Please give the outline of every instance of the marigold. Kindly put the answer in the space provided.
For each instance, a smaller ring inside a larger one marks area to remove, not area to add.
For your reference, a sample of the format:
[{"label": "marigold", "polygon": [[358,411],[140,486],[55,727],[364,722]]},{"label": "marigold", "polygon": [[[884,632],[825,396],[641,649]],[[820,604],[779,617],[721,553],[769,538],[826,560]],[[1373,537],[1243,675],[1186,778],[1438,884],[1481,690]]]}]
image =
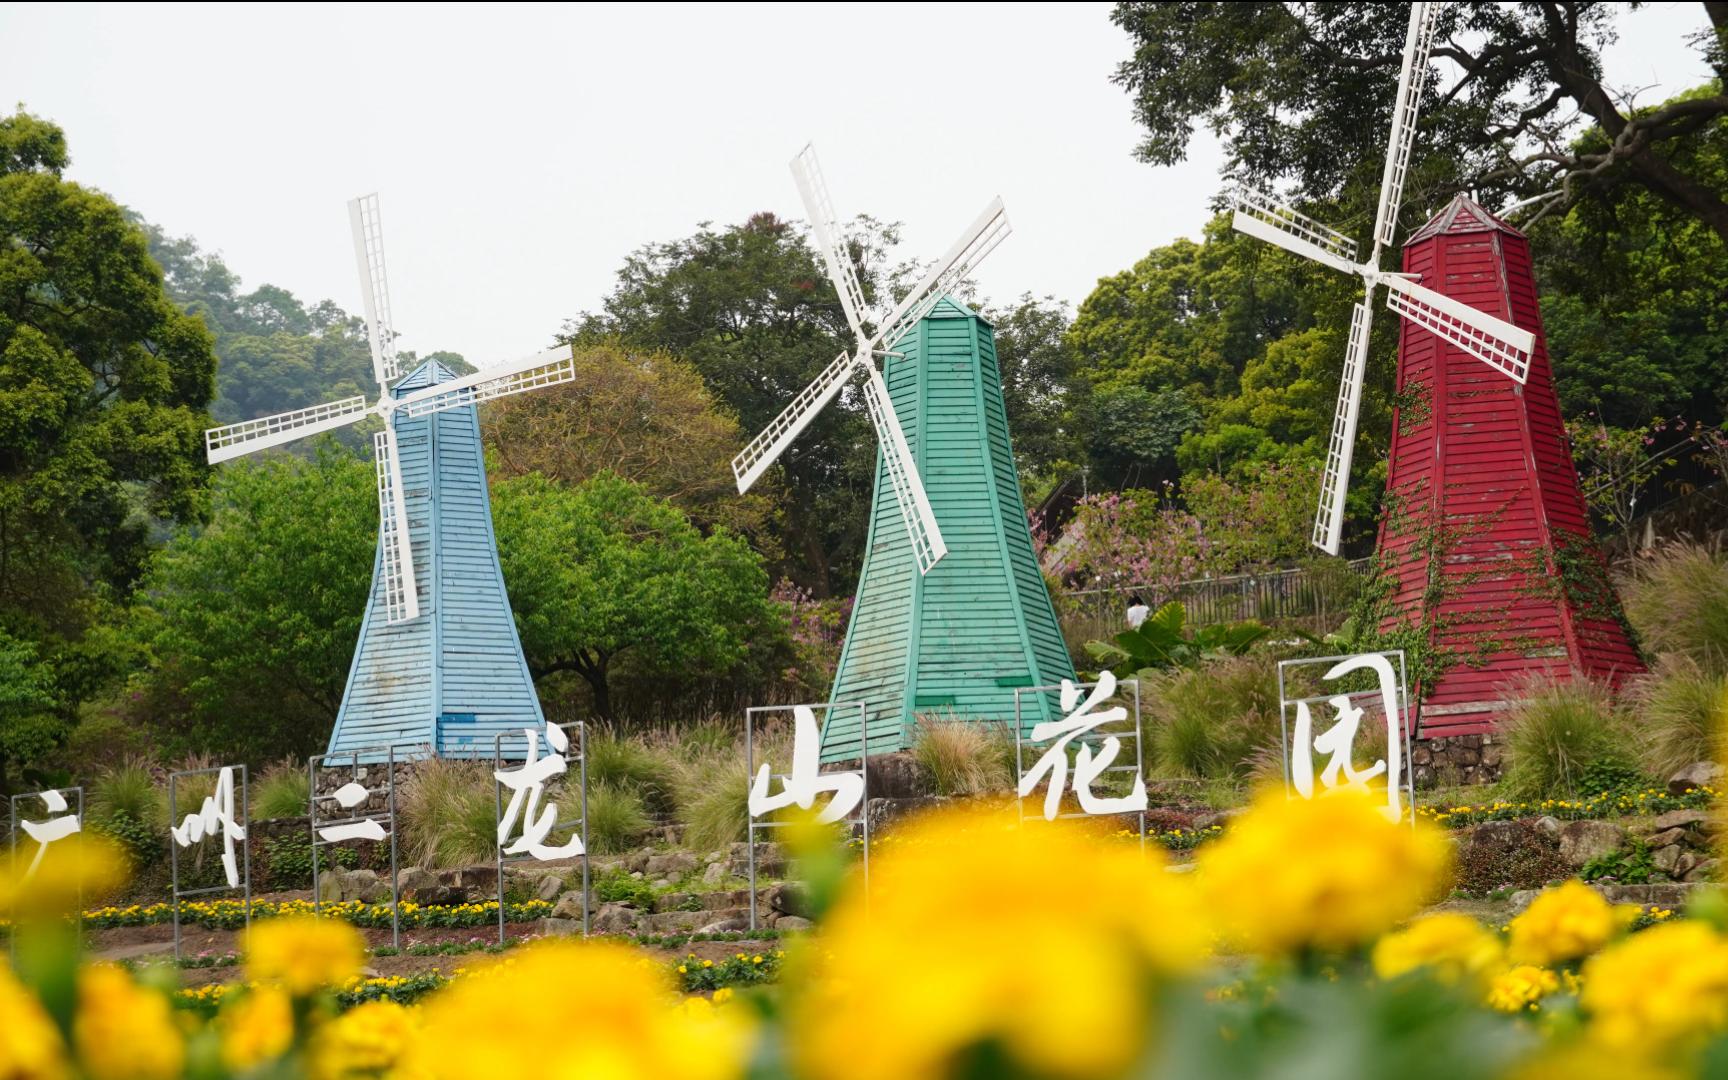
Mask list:
[{"label": "marigold", "polygon": [[315,1080],[361,1080],[365,1078],[388,1076],[399,1079],[407,1074],[398,1067],[420,1028],[417,1012],[390,1001],[379,1000],[361,1004],[322,1027],[315,1038],[311,1058],[311,1072]]},{"label": "marigold", "polygon": [[166,996],[138,985],[126,971],[108,964],[83,968],[78,977],[78,1004],[72,1032],[80,1064],[91,1080],[149,1080],[181,1076],[185,1060],[185,1045]]},{"label": "marigold", "polygon": [[1718,1031],[1728,1025],[1728,939],[1706,924],[1691,919],[1654,925],[1590,959],[1584,969],[1584,987],[1579,1001],[1592,1015],[1591,1034],[1597,1041],[1613,1047],[1661,1046],[1692,1035]]},{"label": "marigold", "polygon": [[221,1055],[223,1063],[232,1071],[244,1071],[281,1057],[293,1044],[294,1024],[292,1001],[284,990],[275,986],[258,986],[226,1006],[217,1023],[221,1034]]},{"label": "marigold", "polygon": [[20,983],[4,965],[0,965],[0,1044],[0,1076],[12,1080],[49,1080],[69,1075],[64,1043],[56,1027],[35,996]]},{"label": "marigold", "polygon": [[116,844],[94,833],[78,833],[50,844],[34,873],[29,872],[35,853],[35,841],[21,836],[18,857],[0,868],[0,915],[22,921],[78,911],[83,900],[114,890],[126,880],[126,856]]},{"label": "marigold", "polygon": [[[872,861],[869,884],[855,876],[830,914],[819,940],[793,950],[789,963],[802,991],[786,1002],[790,1046],[797,1073],[823,1080],[915,1080],[947,1074],[956,1056],[981,1042],[994,1041],[1025,1072],[1062,1077],[1119,1075],[1145,1046],[1148,975],[1190,970],[1202,960],[1211,934],[1187,878],[1166,873],[1156,849],[1139,850],[1065,822],[1018,825],[1000,809],[963,809],[933,814],[896,829],[896,844]],[[859,1032],[892,1033],[892,1037],[859,1039]]]},{"label": "marigold", "polygon": [[667,969],[632,948],[611,943],[554,941],[524,946],[512,955],[472,969],[426,1001],[421,1014],[422,1031],[406,1060],[407,1066],[426,1077],[470,1080],[477,1076],[513,1075],[603,1077],[609,1080],[730,1080],[743,1074],[753,1035],[749,1020],[734,1007],[691,1009],[682,1005],[673,992]]},{"label": "marigold", "polygon": [[1381,938],[1373,947],[1372,960],[1375,973],[1383,979],[1395,978],[1418,968],[1430,968],[1443,981],[1456,982],[1466,977],[1479,978],[1499,963],[1503,951],[1498,938],[1475,919],[1462,913],[1448,912],[1419,918],[1403,930]]},{"label": "marigold", "polygon": [[356,975],[362,967],[365,951],[364,939],[357,930],[343,922],[307,916],[288,916],[255,923],[247,935],[247,975],[256,982],[279,984],[295,996],[305,996],[325,987],[340,985]]},{"label": "marigold", "polygon": [[1600,949],[1621,925],[1611,905],[1598,893],[1577,879],[1572,879],[1539,895],[1522,914],[1513,919],[1510,925],[1509,956],[1514,963],[1541,966],[1550,966],[1578,959]]},{"label": "marigold", "polygon": [[1201,849],[1196,857],[1200,886],[1208,906],[1219,919],[1228,938],[1246,950],[1271,957],[1307,949],[1344,950],[1369,942],[1418,911],[1443,885],[1450,871],[1451,846],[1439,828],[1424,821],[1411,825],[1390,823],[1368,795],[1348,790],[1313,799],[1291,799],[1280,789],[1267,789],[1220,839]]},{"label": "marigold", "polygon": [[1507,1012],[1522,1011],[1560,988],[1561,980],[1554,971],[1531,965],[1522,965],[1496,975],[1491,981],[1485,1000],[1492,1008]]}]

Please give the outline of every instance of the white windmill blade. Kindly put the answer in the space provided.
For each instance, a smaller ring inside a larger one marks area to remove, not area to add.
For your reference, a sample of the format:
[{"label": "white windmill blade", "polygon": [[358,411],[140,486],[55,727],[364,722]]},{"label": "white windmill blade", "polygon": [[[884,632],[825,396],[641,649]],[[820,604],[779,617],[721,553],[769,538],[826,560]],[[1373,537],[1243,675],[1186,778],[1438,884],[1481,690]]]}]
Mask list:
[{"label": "white windmill blade", "polygon": [[1378,280],[1388,287],[1388,307],[1413,323],[1433,333],[1452,345],[1472,355],[1521,384],[1526,381],[1535,340],[1532,333],[1419,284],[1402,275],[1384,274]]},{"label": "white windmill blade", "polygon": [[1233,196],[1234,211],[1232,225],[1238,231],[1257,237],[1294,253],[1347,273],[1359,273],[1356,244],[1349,238],[1266,194],[1249,188],[1241,188]]},{"label": "white windmill blade", "polygon": [[830,278],[839,297],[849,325],[856,338],[863,339],[864,295],[850,258],[843,244],[843,234],[812,144],[808,144],[791,163],[791,168]]},{"label": "white windmill blade", "polygon": [[208,429],[206,433],[207,459],[214,464],[269,447],[281,445],[301,438],[352,424],[375,412],[364,397],[357,396],[320,405]]},{"label": "white windmill blade", "polygon": [[381,221],[378,195],[374,193],[349,201],[349,210],[357,267],[361,282],[363,306],[375,376],[381,388],[386,390],[401,373],[395,347],[388,286],[382,244]]},{"label": "white windmill blade", "polygon": [[416,417],[544,387],[573,381],[575,377],[573,349],[568,344],[555,347],[519,361],[476,372],[459,379],[436,384],[405,396],[396,402],[395,410],[409,417]]},{"label": "white windmill blade", "polygon": [[884,462],[921,574],[926,574],[948,552],[880,370],[873,364],[865,364],[868,375],[866,398],[869,413],[878,433],[882,449]]},{"label": "white windmill blade", "polygon": [[835,396],[851,377],[858,362],[850,352],[842,352],[809,384],[733,459],[732,466],[740,493],[747,491],[762,474]]},{"label": "white windmill blade", "polygon": [[387,621],[392,624],[418,618],[419,607],[400,463],[393,424],[387,421],[385,429],[375,435],[375,466],[377,475],[380,522],[380,575]]},{"label": "white windmill blade", "polygon": [[1363,301],[1354,305],[1345,361],[1321,487],[1312,543],[1329,554],[1338,555],[1355,444],[1372,320],[1372,284],[1369,284]]},{"label": "white windmill blade", "polygon": [[949,250],[882,321],[871,343],[872,348],[891,348],[906,331],[926,315],[943,294],[961,283],[1012,230],[1002,202],[998,197],[992,200]]},{"label": "white windmill blade", "polygon": [[1436,3],[1411,3],[1408,29],[1376,220],[1375,243],[1377,248],[1392,245],[1416,128],[1416,122],[1427,74],[1427,62],[1436,32]]}]

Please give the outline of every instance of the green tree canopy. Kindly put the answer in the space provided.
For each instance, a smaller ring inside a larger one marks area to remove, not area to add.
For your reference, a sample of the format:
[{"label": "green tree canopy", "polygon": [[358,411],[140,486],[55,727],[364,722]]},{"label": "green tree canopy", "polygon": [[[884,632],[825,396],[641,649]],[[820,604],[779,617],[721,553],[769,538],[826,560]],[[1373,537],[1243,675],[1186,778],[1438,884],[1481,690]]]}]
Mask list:
[{"label": "green tree canopy", "polygon": [[588,682],[597,714],[614,716],[611,680],[616,662],[627,657],[637,669],[675,680],[693,670],[720,674],[744,668],[781,650],[786,629],[768,600],[769,581],[759,558],[746,542],[722,529],[704,537],[677,508],[612,473],[604,472],[572,488],[533,474],[502,480],[495,485],[494,514],[505,580],[527,660],[537,681],[558,672],[574,672]]}]

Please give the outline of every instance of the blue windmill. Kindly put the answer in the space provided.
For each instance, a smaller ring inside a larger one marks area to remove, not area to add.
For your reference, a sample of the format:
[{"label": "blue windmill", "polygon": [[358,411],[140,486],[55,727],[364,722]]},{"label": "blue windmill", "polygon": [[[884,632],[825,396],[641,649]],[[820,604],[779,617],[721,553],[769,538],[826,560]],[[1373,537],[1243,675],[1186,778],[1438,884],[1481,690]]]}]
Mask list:
[{"label": "blue windmill", "polygon": [[332,752],[399,744],[431,744],[443,756],[491,756],[495,734],[542,727],[544,721],[511,614],[496,549],[476,409],[478,402],[571,381],[575,374],[571,348],[563,345],[520,361],[461,376],[431,359],[404,373],[394,343],[376,194],[349,203],[372,361],[380,392],[375,404],[361,396],[212,429],[206,432],[208,457],[212,464],[378,416],[384,422],[374,438],[380,524],[372,587],[351,669],[328,749]]}]

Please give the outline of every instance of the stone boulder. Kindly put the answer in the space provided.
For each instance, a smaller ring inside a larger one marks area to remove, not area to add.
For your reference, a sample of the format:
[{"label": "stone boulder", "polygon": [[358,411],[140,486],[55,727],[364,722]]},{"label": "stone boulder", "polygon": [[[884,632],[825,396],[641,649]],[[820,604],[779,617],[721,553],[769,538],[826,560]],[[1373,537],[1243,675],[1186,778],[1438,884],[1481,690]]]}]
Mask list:
[{"label": "stone boulder", "polygon": [[398,889],[401,899],[423,906],[455,904],[465,902],[467,898],[465,892],[445,884],[438,873],[419,867],[407,867],[398,873]]},{"label": "stone boulder", "polygon": [[775,919],[773,925],[775,929],[784,932],[800,931],[812,929],[813,923],[808,919],[800,916],[788,915],[782,915]]},{"label": "stone boulder", "polygon": [[1720,861],[1715,858],[1704,858],[1695,865],[1686,873],[1684,880],[1689,883],[1711,882],[1717,880],[1720,870]]},{"label": "stone boulder", "polygon": [[1723,766],[1713,761],[1700,761],[1687,766],[1669,777],[1668,786],[1669,794],[1680,795],[1689,790],[1705,787],[1718,788],[1724,774]]},{"label": "stone boulder", "polygon": [[748,914],[732,916],[702,925],[695,932],[701,934],[713,934],[748,931],[750,927]]},{"label": "stone boulder", "polygon": [[390,898],[390,887],[387,879],[382,879],[371,869],[342,870],[338,867],[320,871],[317,890],[318,900],[322,903],[333,903],[355,901],[371,904],[388,902]]},{"label": "stone boulder", "polygon": [[594,933],[625,935],[635,933],[639,912],[629,905],[615,903],[603,904],[595,914],[591,925]]},{"label": "stone boulder", "polygon": [[703,884],[711,887],[719,885],[728,875],[726,862],[717,861],[709,864],[702,877]]},{"label": "stone boulder", "polygon": [[1653,823],[1653,831],[1663,831],[1676,828],[1696,828],[1707,831],[1711,828],[1712,824],[1708,811],[1697,809],[1678,809],[1658,816]]},{"label": "stone boulder", "polygon": [[696,870],[698,863],[695,855],[684,851],[675,851],[651,856],[646,860],[644,871],[647,876],[653,878],[675,878],[681,875]]},{"label": "stone boulder", "polygon": [[1608,822],[1589,820],[1567,822],[1561,829],[1558,837],[1560,856],[1572,867],[1581,868],[1592,860],[1617,853],[1626,844],[1626,829]]}]

